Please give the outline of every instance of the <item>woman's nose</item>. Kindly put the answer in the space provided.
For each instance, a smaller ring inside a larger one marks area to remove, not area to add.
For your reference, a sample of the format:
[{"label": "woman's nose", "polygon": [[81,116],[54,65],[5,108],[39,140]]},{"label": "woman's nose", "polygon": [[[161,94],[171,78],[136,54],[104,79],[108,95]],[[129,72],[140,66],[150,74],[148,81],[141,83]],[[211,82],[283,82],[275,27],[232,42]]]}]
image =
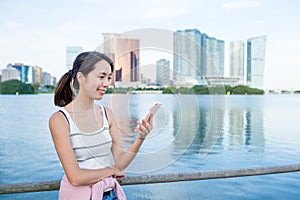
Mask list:
[{"label": "woman's nose", "polygon": [[106,79],[103,81],[103,86],[108,87],[110,84],[110,80]]}]

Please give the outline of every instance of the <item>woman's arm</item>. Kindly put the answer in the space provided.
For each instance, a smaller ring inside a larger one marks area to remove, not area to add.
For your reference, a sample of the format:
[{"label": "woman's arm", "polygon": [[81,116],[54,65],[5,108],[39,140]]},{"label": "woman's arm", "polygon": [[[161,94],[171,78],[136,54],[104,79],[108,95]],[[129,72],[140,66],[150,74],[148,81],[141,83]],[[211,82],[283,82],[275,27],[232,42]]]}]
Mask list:
[{"label": "woman's arm", "polygon": [[124,173],[115,168],[108,167],[101,169],[90,170],[86,169],[80,169],[75,156],[70,139],[70,135],[69,134],[70,130],[69,125],[62,113],[56,112],[50,117],[49,122],[49,126],[52,136],[53,141],[58,155],[66,175],[71,184],[74,186],[86,185],[95,183],[102,179],[113,175],[118,176],[123,176]]},{"label": "woman's arm", "polygon": [[[106,109],[108,116],[109,123],[113,146],[112,147],[112,152],[114,159],[115,163],[115,167],[122,171],[128,166],[135,157],[139,149],[144,141],[145,137],[138,137],[127,151],[124,151],[123,149],[121,135],[122,132],[114,119],[112,111],[110,109],[106,108]],[[153,116],[150,116],[149,120],[147,122],[143,119],[141,123],[140,122],[136,130],[139,135],[145,136],[149,134],[152,129],[152,120]]]}]

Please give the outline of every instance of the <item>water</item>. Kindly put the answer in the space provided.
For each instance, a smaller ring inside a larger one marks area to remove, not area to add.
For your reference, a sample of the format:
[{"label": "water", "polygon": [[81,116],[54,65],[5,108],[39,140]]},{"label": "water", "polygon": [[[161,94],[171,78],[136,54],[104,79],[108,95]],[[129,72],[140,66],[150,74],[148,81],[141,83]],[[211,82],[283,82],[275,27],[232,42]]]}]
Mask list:
[{"label": "water", "polygon": [[[189,95],[108,95],[99,103],[109,106],[118,114],[119,126],[129,134],[124,136],[124,149],[132,142],[132,134],[137,121],[147,113],[147,109],[157,100],[163,104],[154,119],[155,128],[140,150],[139,154],[127,170],[127,175],[187,172],[280,165],[300,163],[300,128],[299,124],[300,112],[300,95],[229,96]],[[53,105],[53,94],[45,95],[22,95],[16,96],[0,95],[0,184],[61,180],[63,172],[53,146],[48,127],[49,116],[58,109]],[[129,200],[145,199],[298,199],[300,192],[300,173],[287,173],[282,174],[223,179],[161,184],[122,186]],[[30,193],[8,195],[0,195],[0,199],[57,199],[57,191],[50,192]]]}]

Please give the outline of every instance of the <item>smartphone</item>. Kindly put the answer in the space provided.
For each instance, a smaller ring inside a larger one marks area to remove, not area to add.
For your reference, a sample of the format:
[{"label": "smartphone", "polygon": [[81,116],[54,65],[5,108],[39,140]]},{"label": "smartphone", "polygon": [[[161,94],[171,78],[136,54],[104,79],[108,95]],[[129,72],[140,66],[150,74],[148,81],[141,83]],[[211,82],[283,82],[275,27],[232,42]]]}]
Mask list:
[{"label": "smartphone", "polygon": [[159,109],[161,105],[162,104],[158,102],[156,103],[149,109],[149,113],[147,115],[145,119],[145,121],[148,121],[151,115],[155,115],[155,114]]}]

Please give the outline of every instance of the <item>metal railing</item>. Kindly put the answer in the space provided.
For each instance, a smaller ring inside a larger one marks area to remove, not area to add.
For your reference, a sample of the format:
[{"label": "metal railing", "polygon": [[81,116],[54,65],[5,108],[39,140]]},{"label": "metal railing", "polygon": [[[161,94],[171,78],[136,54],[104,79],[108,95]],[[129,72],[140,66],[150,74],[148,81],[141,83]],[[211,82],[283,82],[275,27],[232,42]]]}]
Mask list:
[{"label": "metal railing", "polygon": [[[155,174],[135,176],[130,176],[126,178],[119,183],[122,185],[149,184],[158,183],[176,182],[183,181],[206,180],[210,179],[231,178],[237,177],[252,176],[273,174],[295,172],[300,172],[300,164],[291,164],[293,165],[271,166],[262,167],[244,168],[239,169],[219,170],[213,171],[193,172],[187,173],[165,174]],[[13,184],[0,184],[0,194],[11,194],[15,193],[36,192],[58,190],[60,185],[60,181],[48,181],[46,182],[25,183]]]}]

